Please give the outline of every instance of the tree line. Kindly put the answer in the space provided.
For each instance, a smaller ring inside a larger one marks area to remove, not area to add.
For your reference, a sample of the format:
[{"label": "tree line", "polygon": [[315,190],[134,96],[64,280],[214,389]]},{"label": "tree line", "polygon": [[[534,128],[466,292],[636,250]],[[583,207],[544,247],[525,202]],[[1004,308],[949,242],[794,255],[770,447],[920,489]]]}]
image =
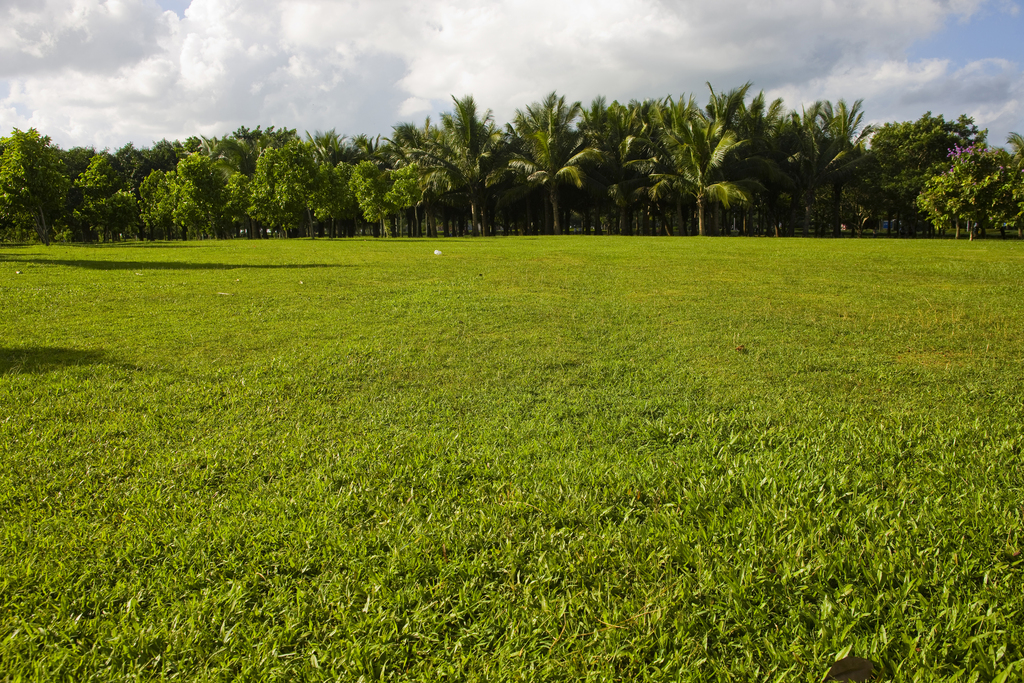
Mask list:
[{"label": "tree line", "polygon": [[456,100],[438,122],[396,124],[390,137],[344,136],[333,131],[299,134],[291,128],[242,128],[222,137],[161,141],[140,150],[130,143],[113,152],[80,147],[63,150],[36,130],[18,131],[0,141],[0,240],[94,241],[296,237],[413,237],[565,234],[807,236],[958,236],[1024,230],[1024,138],[1011,133],[1006,149],[991,146],[969,116],[948,121],[929,112],[916,121],[865,126],[861,101],[818,102],[796,111],[746,85],[724,93],[713,90],[702,107],[693,95],[611,104],[599,96],[587,107],[554,93],[520,110],[502,127],[469,96]]}]

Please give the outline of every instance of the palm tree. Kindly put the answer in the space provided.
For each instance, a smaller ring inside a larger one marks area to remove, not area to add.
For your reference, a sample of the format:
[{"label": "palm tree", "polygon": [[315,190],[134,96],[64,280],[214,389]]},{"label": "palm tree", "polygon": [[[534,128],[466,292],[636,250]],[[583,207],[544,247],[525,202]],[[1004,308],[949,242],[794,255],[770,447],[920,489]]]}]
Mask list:
[{"label": "palm tree", "polygon": [[1019,133],[1011,132],[1007,139],[1007,143],[1011,148],[1010,152],[1015,166],[1019,169],[1024,170],[1024,137]]},{"label": "palm tree", "polygon": [[828,150],[829,144],[827,128],[821,125],[822,101],[817,101],[808,108],[803,108],[801,112],[791,111],[788,131],[793,150],[788,159],[791,175],[794,179],[801,204],[804,209],[803,236],[808,237],[810,233],[811,213],[817,188],[826,181],[828,162],[832,156]]},{"label": "palm tree", "polygon": [[827,101],[823,103],[821,115],[832,139],[836,155],[831,164],[830,176],[833,188],[833,234],[836,238],[841,236],[840,212],[843,187],[851,179],[853,170],[867,159],[866,142],[873,130],[871,126],[863,126],[864,113],[861,108],[863,100],[857,100],[851,107],[841,98],[834,107]]},{"label": "palm tree", "polygon": [[229,175],[234,172],[239,172],[250,178],[255,174],[257,162],[265,147],[260,140],[249,140],[230,137],[225,137],[217,142],[214,156],[219,167]]},{"label": "palm tree", "polygon": [[842,186],[851,178],[855,168],[867,158],[865,151],[866,141],[871,132],[870,126],[862,128],[863,114],[860,109],[861,101],[857,101],[851,108],[841,99],[834,108],[829,102],[817,101],[801,113],[792,112],[790,126],[794,150],[789,159],[804,208],[803,235],[809,236],[812,211],[818,188],[832,184],[836,204],[841,200]]},{"label": "palm tree", "polygon": [[757,194],[761,195],[762,221],[770,217],[777,237],[779,224],[777,214],[782,193],[791,190],[790,178],[781,170],[779,163],[785,157],[781,153],[780,146],[786,122],[785,102],[779,97],[769,103],[766,99],[764,93],[760,92],[742,109],[737,130],[739,135],[746,140],[740,173],[746,173],[756,178],[759,185]]},{"label": "palm tree", "polygon": [[388,158],[387,141],[381,142],[381,135],[371,137],[365,134],[359,134],[350,139],[350,144],[343,147],[342,157],[345,161],[354,165],[362,161],[369,161],[375,164],[378,168],[383,170],[389,167]]},{"label": "palm tree", "polygon": [[522,140],[524,149],[508,162],[509,167],[521,173],[529,184],[546,188],[553,216],[554,234],[562,235],[562,228],[559,204],[559,185],[571,184],[580,189],[587,176],[582,166],[589,162],[597,163],[603,159],[599,150],[586,146],[585,134],[574,126],[576,120],[581,116],[582,108],[578,101],[568,105],[564,97],[552,92],[541,102],[530,105],[524,110],[517,110],[514,120],[514,130]]},{"label": "palm tree", "polygon": [[343,161],[348,161],[353,158],[355,150],[346,137],[338,134],[334,128],[328,131],[317,131],[313,134],[306,133],[308,143],[312,145],[314,156],[318,165],[328,165],[332,167]]},{"label": "palm tree", "polygon": [[677,174],[672,152],[666,146],[665,130],[684,127],[695,118],[700,118],[701,114],[693,96],[687,98],[682,96],[676,101],[670,96],[644,109],[646,122],[635,143],[639,158],[630,162],[630,166],[641,171],[644,181],[637,186],[635,192],[644,195],[652,201],[674,200],[677,220],[681,229],[685,224],[683,213],[683,198],[689,195],[689,186]]},{"label": "palm tree", "polygon": [[657,107],[651,113],[657,128],[658,141],[667,155],[651,175],[658,182],[667,184],[674,190],[692,196],[697,205],[699,235],[706,236],[705,219],[705,207],[709,201],[722,203],[727,209],[734,200],[749,201],[749,194],[740,183],[725,179],[722,172],[729,154],[744,144],[733,131],[725,130],[725,122],[717,119],[710,120],[698,114],[688,115],[685,104],[681,109],[677,106],[673,108]]},{"label": "palm tree", "polygon": [[433,188],[451,191],[460,190],[465,192],[469,200],[474,233],[486,235],[483,219],[487,184],[494,167],[494,158],[501,141],[501,134],[494,124],[492,112],[487,109],[481,116],[473,96],[465,96],[461,100],[453,98],[454,110],[441,115],[441,128],[436,135],[424,136],[424,148],[412,151],[412,156],[424,171],[424,184]]},{"label": "palm tree", "polygon": [[618,210],[618,234],[627,234],[629,230],[629,211],[645,181],[645,175],[634,165],[642,154],[647,135],[648,124],[640,107],[623,105],[615,101],[605,107],[604,98],[596,98],[588,110],[584,111],[580,130],[584,132],[588,146],[600,151],[602,156],[601,163],[590,172],[592,184],[602,189]]},{"label": "palm tree", "polygon": [[740,125],[745,107],[745,98],[752,84],[748,82],[739,88],[735,88],[727,93],[716,93],[710,83],[706,82],[710,95],[709,101],[705,108],[706,118],[720,122],[724,130],[736,131]]}]

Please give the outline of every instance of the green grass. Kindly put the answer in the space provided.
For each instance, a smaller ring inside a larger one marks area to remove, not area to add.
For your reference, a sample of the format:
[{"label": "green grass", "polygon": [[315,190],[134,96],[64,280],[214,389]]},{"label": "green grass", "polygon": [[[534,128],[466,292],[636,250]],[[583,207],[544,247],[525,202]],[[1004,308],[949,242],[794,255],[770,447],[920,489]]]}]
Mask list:
[{"label": "green grass", "polygon": [[210,243],[0,249],[0,680],[820,681],[834,659],[848,651],[879,663],[887,680],[1009,681],[1024,678],[1024,403],[1021,334],[1024,324],[1024,244],[1001,242],[516,238],[492,240]]}]

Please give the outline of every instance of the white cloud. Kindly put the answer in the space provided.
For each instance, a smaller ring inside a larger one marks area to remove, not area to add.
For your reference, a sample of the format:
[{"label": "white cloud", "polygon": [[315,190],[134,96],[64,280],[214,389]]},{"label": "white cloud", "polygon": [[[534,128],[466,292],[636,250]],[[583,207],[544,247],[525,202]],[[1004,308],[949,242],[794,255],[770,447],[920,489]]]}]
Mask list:
[{"label": "white cloud", "polygon": [[181,17],[149,0],[8,0],[0,9],[0,79],[6,79],[9,93],[0,99],[0,129],[35,126],[65,144],[119,145],[130,139],[144,145],[154,138],[226,133],[243,123],[386,134],[394,122],[447,108],[452,95],[472,94],[501,121],[553,89],[585,101],[599,94],[622,100],[695,92],[703,99],[705,80],[724,90],[746,82],[785,95],[790,106],[821,97],[865,98],[869,116],[912,118],[928,110],[973,113],[984,126],[1017,126],[1024,109],[1019,66],[994,59],[958,68],[942,60],[906,61],[907,45],[939,29],[950,16],[966,16],[1006,0],[783,0],[702,2],[679,0],[193,0]]},{"label": "white cloud", "polygon": [[403,101],[399,109],[398,114],[403,117],[422,112],[431,111],[433,107],[432,103],[428,100],[421,98],[411,97]]},{"label": "white cloud", "polygon": [[903,60],[877,60],[853,67],[838,68],[825,76],[771,91],[770,95],[783,97],[791,107],[817,99],[864,98],[871,123],[916,119],[927,111],[955,118],[958,114],[966,114],[974,118],[977,126],[990,128],[990,142],[1002,145],[1009,130],[1019,129],[1024,108],[1024,75],[1019,66],[1002,59],[977,60],[957,69],[947,60],[932,59],[913,62]]}]

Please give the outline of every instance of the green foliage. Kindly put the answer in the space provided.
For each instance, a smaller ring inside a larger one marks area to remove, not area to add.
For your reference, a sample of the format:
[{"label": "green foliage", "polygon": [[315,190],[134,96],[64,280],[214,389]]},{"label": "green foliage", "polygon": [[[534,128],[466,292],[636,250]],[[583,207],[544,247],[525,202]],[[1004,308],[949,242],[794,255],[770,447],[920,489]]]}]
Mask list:
[{"label": "green foliage", "polygon": [[654,118],[659,124],[660,141],[666,151],[663,172],[653,174],[653,178],[660,182],[671,183],[676,191],[691,195],[696,200],[700,235],[706,235],[704,210],[709,201],[720,202],[727,208],[731,201],[750,199],[741,186],[724,178],[722,174],[722,168],[729,154],[743,143],[734,132],[725,129],[723,120],[717,119],[710,120],[698,115],[686,116],[675,115],[667,118],[662,109],[658,108],[654,110]]},{"label": "green foliage", "polygon": [[356,165],[351,175],[350,186],[354,196],[365,219],[372,223],[381,223],[389,237],[391,232],[384,224],[386,218],[394,213],[398,207],[393,204],[389,197],[392,184],[389,172],[380,168],[374,163],[365,160]]},{"label": "green foliage", "polygon": [[918,205],[939,227],[950,228],[956,220],[989,226],[999,226],[1007,222],[1015,222],[1021,218],[1021,208],[1017,199],[1024,181],[1020,172],[1011,165],[1011,157],[1003,150],[993,150],[981,143],[964,148],[955,146],[950,152],[949,170],[930,179],[918,199]]},{"label": "green foliage", "polygon": [[171,239],[175,228],[174,217],[175,200],[174,189],[176,182],[175,173],[157,170],[150,173],[142,183],[140,187],[141,202],[140,207],[141,220],[147,228],[150,239]]},{"label": "green foliage", "polygon": [[[966,115],[949,122],[928,113],[918,121],[867,127],[861,101],[818,101],[799,111],[787,111],[781,98],[770,102],[748,85],[710,94],[705,107],[692,95],[609,104],[600,96],[587,109],[555,93],[516,112],[513,122],[499,129],[490,110],[480,108],[473,97],[453,98],[453,110],[441,115],[441,125],[404,123],[394,126],[390,139],[316,131],[303,144],[292,129],[241,127],[228,136],[157,142],[148,150],[129,143],[112,154],[88,148],[55,151],[65,164],[51,212],[62,237],[85,241],[135,233],[135,224],[152,224],[151,234],[169,235],[165,213],[170,210],[181,237],[275,234],[365,234],[365,217],[389,235],[388,219],[417,206],[408,234],[417,235],[437,235],[440,228],[479,235],[578,232],[589,234],[699,234],[794,235],[802,224],[804,235],[877,234],[883,219],[890,218],[889,236],[936,236],[925,214],[944,227],[952,214],[925,210],[917,200],[929,180],[943,172],[945,153],[951,146],[983,142],[985,136]],[[0,239],[19,239],[34,222],[38,235],[49,235],[48,213],[18,208],[8,200],[0,214]],[[988,220],[1001,228],[1015,221],[1023,239],[1020,184],[1008,177]],[[143,207],[135,222],[121,209],[119,225],[110,226],[105,205],[120,189],[134,194]],[[143,198],[142,183],[155,171],[163,171],[171,198]],[[91,177],[80,180],[98,155],[107,161],[106,178]],[[1010,134],[1011,166],[1022,169],[1021,136]],[[354,179],[356,163],[375,165]],[[921,201],[935,205],[937,195]]]},{"label": "green foliage", "polygon": [[140,220],[140,213],[137,200],[132,192],[125,190],[118,190],[108,200],[108,225],[112,233],[118,234],[120,238],[133,238],[138,236],[138,227]]},{"label": "green foliage", "polygon": [[913,213],[917,208],[917,198],[930,178],[943,172],[947,167],[948,154],[951,149],[985,142],[985,131],[980,131],[969,117],[961,116],[955,121],[946,121],[941,115],[933,116],[929,112],[914,122],[887,123],[878,128],[873,134],[870,147],[877,167],[869,185],[889,213]]},{"label": "green foliage", "polygon": [[123,181],[116,172],[107,155],[97,154],[91,158],[88,168],[78,178],[74,184],[82,193],[82,203],[75,211],[75,217],[85,225],[96,230],[107,242],[123,236],[134,237],[139,219],[139,212],[134,195],[124,190],[122,186]]},{"label": "green foliage", "polygon": [[317,174],[313,193],[310,199],[310,205],[317,220],[322,221],[337,219],[354,218],[358,207],[357,200],[351,187],[351,183],[354,167],[342,161],[334,165],[323,163],[317,169]]},{"label": "green foliage", "polygon": [[251,181],[245,173],[235,171],[229,176],[225,190],[225,196],[224,215],[226,219],[244,226],[247,230],[251,229],[250,224],[251,218],[249,214],[252,204]]},{"label": "green foliage", "polygon": [[34,129],[23,132],[15,128],[9,137],[0,139],[3,151],[0,157],[0,213],[13,223],[31,221],[34,225],[39,240],[48,246],[50,241],[50,220],[62,210],[69,183],[66,177],[64,165],[58,150],[52,145],[49,136],[42,136]]},{"label": "green foliage", "polygon": [[279,149],[273,148],[265,150],[257,162],[256,171],[251,183],[252,203],[251,210],[253,217],[265,224],[297,231],[308,217],[307,212],[314,192],[317,175],[317,171],[311,147],[296,140],[292,140]]},{"label": "green foliage", "polygon": [[564,97],[552,92],[543,101],[531,104],[523,111],[517,111],[514,126],[523,143],[523,151],[508,162],[509,166],[522,174],[527,184],[545,187],[553,210],[553,226],[555,234],[562,234],[561,217],[559,209],[559,186],[564,185],[573,185],[580,189],[587,176],[583,166],[588,163],[596,163],[603,159],[599,151],[586,145],[586,135],[574,125],[583,112],[580,102],[568,103]]},{"label": "green foliage", "polygon": [[173,216],[175,224],[187,235],[195,239],[204,236],[222,236],[225,183],[223,176],[208,157],[198,153],[192,153],[180,160],[173,178],[170,182],[174,198],[173,205]]},{"label": "green foliage", "polygon": [[0,672],[10,681],[169,680],[616,681],[818,681],[846,650],[879,663],[882,681],[1016,681],[1024,654],[1024,405],[1020,390],[1021,242],[799,241],[552,238],[548,240],[447,240],[440,258],[424,242],[219,242],[180,247],[0,247],[0,405]]},{"label": "green foliage", "polygon": [[421,189],[420,170],[416,164],[411,164],[390,172],[390,182],[391,186],[385,197],[386,203],[393,207],[394,211],[398,211],[415,206],[421,201],[423,194]]},{"label": "green foliage", "polygon": [[453,98],[454,110],[441,115],[441,128],[436,135],[424,134],[421,148],[412,151],[412,157],[418,164],[423,174],[424,183],[438,191],[466,193],[475,233],[484,234],[482,215],[488,181],[498,172],[498,153],[501,148],[502,136],[494,124],[492,112],[488,109],[481,113],[473,96],[466,96],[461,99]]}]

